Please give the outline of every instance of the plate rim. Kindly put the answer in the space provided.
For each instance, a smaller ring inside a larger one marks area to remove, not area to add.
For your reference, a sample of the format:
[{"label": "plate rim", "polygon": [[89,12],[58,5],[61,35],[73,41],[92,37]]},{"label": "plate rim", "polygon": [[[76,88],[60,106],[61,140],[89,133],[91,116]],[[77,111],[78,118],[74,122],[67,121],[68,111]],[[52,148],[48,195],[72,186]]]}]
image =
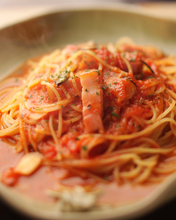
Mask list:
[{"label": "plate rim", "polygon": [[[0,29],[0,33],[4,29],[30,20],[57,13],[65,12],[80,11],[90,11],[94,10],[107,11],[123,12],[136,14],[144,16],[167,20],[176,22],[176,19],[172,19],[169,17],[156,15],[143,8],[140,6],[136,6],[129,4],[119,3],[111,4],[104,3],[100,6],[95,4],[87,6],[86,4],[80,5],[70,5],[69,8],[62,5],[62,7],[50,9],[46,12],[42,12],[40,15],[34,16],[30,18],[24,19],[21,21],[7,26]],[[165,181],[157,187],[158,189],[153,192],[147,197],[132,204],[124,206],[124,209],[128,209],[128,213],[123,209],[119,213],[119,208],[111,209],[111,213],[108,213],[108,218],[121,218],[125,219],[130,217],[136,217],[142,215],[138,213],[135,213],[139,211],[143,214],[147,213],[148,211],[152,211],[153,209],[166,202],[161,199],[163,193],[167,192],[169,188],[176,184],[176,173],[174,173],[167,177]],[[18,193],[14,190],[5,186],[0,183],[0,193],[5,201],[9,204],[14,208],[21,211],[23,213],[28,215],[32,217],[41,218],[39,213],[34,215],[30,211],[26,209],[24,204],[20,205],[13,200],[10,202],[8,198],[9,192],[18,196],[26,201],[34,203],[34,202],[38,204],[35,200],[28,198],[25,200],[25,196]],[[63,213],[60,215],[58,213],[58,218],[53,218],[51,219],[60,219],[61,216],[62,219],[67,220],[71,218],[72,213],[65,217],[64,218]],[[90,219],[99,219],[101,214],[97,214],[96,216]],[[80,213],[72,219],[78,219],[79,216],[83,217]],[[100,219],[106,219],[107,219],[107,216],[104,212],[104,216]],[[92,216],[84,216],[84,218],[88,220]],[[49,219],[47,216],[41,216],[46,218],[44,219]],[[136,206],[136,209],[133,207]],[[127,5],[129,6],[127,9]],[[173,197],[176,195],[172,195]],[[172,198],[168,198],[168,200]],[[25,212],[24,210],[25,207]]]},{"label": "plate rim", "polygon": [[136,14],[153,18],[157,18],[163,20],[173,21],[176,22],[176,17],[171,17],[165,14],[158,14],[140,5],[135,5],[130,3],[114,2],[108,2],[95,0],[95,2],[87,2],[75,3],[71,2],[70,4],[64,3],[63,3],[59,5],[52,6],[48,6],[40,9],[42,11],[38,11],[28,17],[21,18],[20,21],[14,22],[13,21],[9,24],[0,28],[0,31],[7,28],[30,20],[35,19],[52,14],[61,12],[82,11],[86,10],[87,11],[98,10],[113,11],[117,12],[118,11],[123,11],[123,12]]}]

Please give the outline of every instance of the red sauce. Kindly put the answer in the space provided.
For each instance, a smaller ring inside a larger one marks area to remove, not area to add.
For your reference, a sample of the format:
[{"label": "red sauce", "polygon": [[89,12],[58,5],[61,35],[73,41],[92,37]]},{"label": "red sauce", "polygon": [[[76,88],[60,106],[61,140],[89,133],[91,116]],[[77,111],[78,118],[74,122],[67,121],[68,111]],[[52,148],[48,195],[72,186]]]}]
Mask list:
[{"label": "red sauce", "polygon": [[[61,180],[63,176],[67,175],[67,171],[61,168],[53,169],[45,166],[36,171],[33,175],[29,176],[19,176],[17,184],[13,188],[17,191],[31,198],[39,201],[48,202],[54,202],[55,200],[47,195],[46,192],[49,189],[57,189],[62,181],[63,185],[71,186],[88,184],[93,183],[91,179],[84,180],[78,177],[70,177],[65,180]],[[135,186],[127,185],[119,186],[115,183],[106,184],[101,183],[97,185],[97,188],[103,189],[104,193],[102,195],[99,199],[100,204],[114,204],[121,205],[129,203],[140,200],[147,196],[154,191],[157,185],[147,185]],[[9,146],[0,139],[0,176],[3,171],[10,167],[14,167],[17,163],[23,154],[24,153],[15,153],[15,149],[11,146]]]},{"label": "red sauce", "polygon": [[[157,106],[162,106],[161,100],[155,100],[151,97],[154,92],[152,85],[156,83],[156,91],[163,84],[162,80],[157,77],[157,69],[155,69],[156,74],[155,78],[150,72],[147,72],[145,77],[141,76],[141,80],[137,79],[142,66],[140,59],[142,57],[141,53],[133,54],[127,52],[125,56],[129,61],[132,67],[134,73],[134,77],[129,75],[123,78],[115,77],[116,73],[108,69],[105,69],[102,74],[105,80],[103,85],[104,115],[104,121],[106,133],[119,134],[129,134],[140,130],[140,124],[134,124],[133,120],[128,120],[132,115],[139,116],[144,116],[148,113],[146,109],[141,107],[137,104],[141,97]],[[71,176],[65,180],[61,179],[65,176],[70,175],[66,169],[60,168],[55,169],[47,166],[41,167],[33,174],[29,176],[18,176],[12,169],[17,163],[24,153],[16,153],[15,148],[6,144],[1,139],[0,144],[0,175],[3,173],[1,180],[4,183],[9,186],[14,186],[13,188],[17,191],[36,200],[48,202],[52,202],[56,201],[45,193],[49,189],[58,189],[60,185],[72,186],[79,185],[86,185],[94,182],[92,178],[83,179],[79,177]],[[121,205],[140,200],[149,195],[155,190],[158,185],[156,184],[148,184],[133,186],[129,184],[124,184],[120,186],[115,182],[111,182],[107,184],[103,183],[96,184],[96,188],[103,189],[103,194],[99,199],[99,203],[104,204],[104,203]],[[79,158],[79,154],[83,140],[77,140],[76,137],[81,133],[84,128],[82,122],[80,122],[73,125],[70,125],[67,133],[62,136],[61,141],[62,148],[70,155]],[[56,102],[53,100],[49,100],[49,96],[44,89],[42,85],[37,85],[31,89],[29,93],[27,93],[25,98],[30,100],[33,105],[40,103],[43,104]],[[112,66],[114,64],[126,71],[127,66],[117,53],[115,57],[104,48],[94,51],[105,61]],[[38,151],[43,154],[46,158],[50,160],[57,155],[56,147],[48,144],[48,141],[47,137],[44,141],[38,144]],[[78,67],[79,71],[86,69],[97,69],[97,61],[88,55],[84,55]],[[29,66],[25,64],[19,69],[11,76],[19,77],[22,73],[23,77],[28,72]],[[95,148],[89,156],[94,157],[103,153],[106,151],[106,146],[101,145],[101,151]],[[64,85],[72,97],[72,89],[69,79]],[[48,129],[47,125],[48,118],[44,118],[38,126],[42,126],[46,130]],[[24,110],[21,117],[28,117],[30,113],[28,110]],[[17,81],[13,82],[9,82],[14,86],[17,86],[21,83]],[[81,87],[80,80],[76,78],[76,82],[80,90]],[[57,89],[60,95],[65,95],[58,87]],[[129,48],[127,48],[129,52],[134,52]]]}]

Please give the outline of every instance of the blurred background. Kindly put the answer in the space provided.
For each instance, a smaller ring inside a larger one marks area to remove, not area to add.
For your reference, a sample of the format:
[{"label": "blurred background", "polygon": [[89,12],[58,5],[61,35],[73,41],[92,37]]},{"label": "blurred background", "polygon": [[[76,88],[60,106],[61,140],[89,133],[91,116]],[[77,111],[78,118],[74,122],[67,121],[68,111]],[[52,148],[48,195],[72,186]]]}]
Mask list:
[{"label": "blurred background", "polygon": [[70,7],[70,5],[91,4],[99,4],[100,2],[104,2],[109,4],[120,3],[128,3],[132,5],[136,4],[141,6],[145,8],[151,12],[159,14],[162,14],[166,16],[171,17],[176,19],[176,0],[166,0],[168,1],[157,0],[151,1],[153,0],[0,0],[0,28],[4,27],[8,25],[19,21],[39,14],[48,11],[49,9],[62,7],[66,7]]},{"label": "blurred background", "polygon": [[[94,2],[97,1],[98,3],[98,0],[1,0],[0,2],[0,6],[5,6],[9,7],[10,6],[27,5],[43,5],[58,4],[68,2],[86,2],[90,1]],[[110,2],[126,2],[130,3],[145,2],[174,2],[175,0],[143,0],[105,0],[103,1]]]}]

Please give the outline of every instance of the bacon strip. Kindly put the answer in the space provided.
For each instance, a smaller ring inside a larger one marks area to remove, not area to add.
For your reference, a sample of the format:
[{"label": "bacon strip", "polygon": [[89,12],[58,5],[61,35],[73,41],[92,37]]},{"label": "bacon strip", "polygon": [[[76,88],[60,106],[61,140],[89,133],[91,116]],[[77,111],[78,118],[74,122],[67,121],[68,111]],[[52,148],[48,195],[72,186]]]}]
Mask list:
[{"label": "bacon strip", "polygon": [[85,127],[88,133],[92,133],[98,131],[102,133],[103,133],[104,129],[103,122],[102,123],[103,109],[103,91],[101,87],[101,75],[102,75],[101,71],[93,70],[91,70],[87,72],[83,72],[80,76],[82,88],[82,92],[83,112],[83,119]]}]

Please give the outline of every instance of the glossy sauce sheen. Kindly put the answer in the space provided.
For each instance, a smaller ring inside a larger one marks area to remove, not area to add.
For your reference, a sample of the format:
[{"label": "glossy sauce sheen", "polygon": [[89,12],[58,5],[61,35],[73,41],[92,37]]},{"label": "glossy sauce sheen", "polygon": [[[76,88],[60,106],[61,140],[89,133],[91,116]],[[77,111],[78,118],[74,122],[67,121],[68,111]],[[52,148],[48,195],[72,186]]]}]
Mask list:
[{"label": "glossy sauce sheen", "polygon": [[[32,175],[27,177],[23,176],[20,177],[17,184],[13,188],[19,192],[30,197],[31,198],[40,201],[50,202],[54,202],[55,200],[47,195],[46,192],[47,189],[53,189],[58,187],[59,181],[62,177],[67,171],[63,169],[52,169],[47,167],[43,167],[38,170]],[[157,186],[153,184],[151,185],[131,186],[129,185],[119,186],[115,183],[105,184],[102,183],[97,185],[98,188],[102,188],[104,191],[103,195],[99,198],[99,202],[103,204],[114,204],[121,205],[137,201],[145,197],[151,193]],[[13,146],[9,146],[0,139],[0,173],[2,173],[6,168],[15,166],[23,154],[24,153],[15,153]],[[65,184],[70,185],[75,185],[83,181],[78,177],[73,178],[69,178]]]}]

